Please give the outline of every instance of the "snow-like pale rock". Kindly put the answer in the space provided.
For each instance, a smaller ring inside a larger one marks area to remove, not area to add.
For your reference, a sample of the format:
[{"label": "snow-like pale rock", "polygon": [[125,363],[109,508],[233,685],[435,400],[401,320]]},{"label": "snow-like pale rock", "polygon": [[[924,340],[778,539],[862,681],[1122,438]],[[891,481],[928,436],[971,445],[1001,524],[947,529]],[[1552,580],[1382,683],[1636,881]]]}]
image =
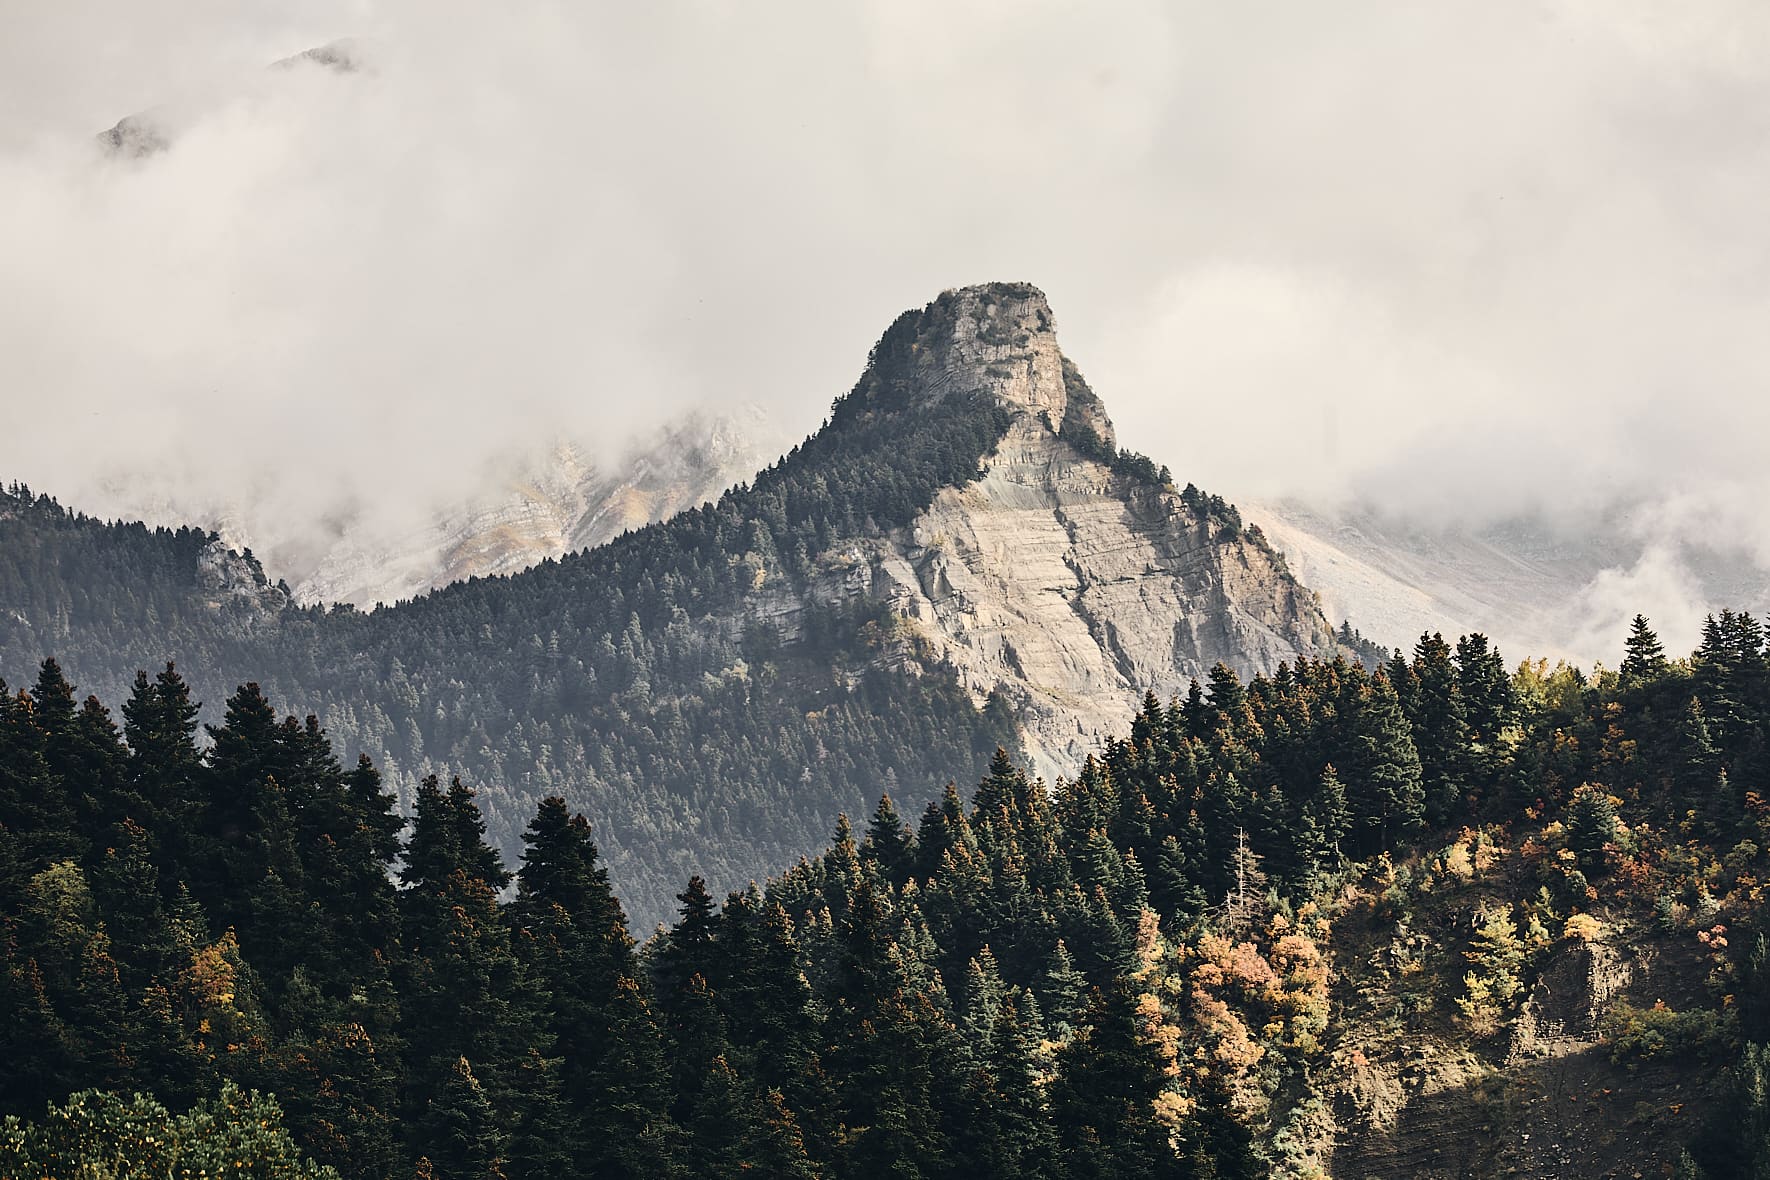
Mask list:
[{"label": "snow-like pale rock", "polygon": [[1016,709],[1033,766],[1045,776],[1071,775],[1105,737],[1122,735],[1145,690],[1167,699],[1221,660],[1245,677],[1301,656],[1329,657],[1339,650],[1319,604],[1263,542],[1196,511],[1170,491],[1135,481],[1082,454],[1056,434],[1069,413],[1084,413],[1095,431],[1110,439],[1111,427],[1097,403],[1071,397],[1049,307],[1032,288],[990,286],[953,293],[930,308],[915,350],[918,386],[930,398],[982,389],[1018,412],[1006,435],[985,461],[983,479],[943,491],[913,525],[882,538],[849,538],[823,556],[823,572],[806,597],[784,587],[753,595],[748,618],[792,637],[807,601],[830,603],[861,597],[886,606],[901,625],[882,658],[949,666],[979,704],[996,692]]}]

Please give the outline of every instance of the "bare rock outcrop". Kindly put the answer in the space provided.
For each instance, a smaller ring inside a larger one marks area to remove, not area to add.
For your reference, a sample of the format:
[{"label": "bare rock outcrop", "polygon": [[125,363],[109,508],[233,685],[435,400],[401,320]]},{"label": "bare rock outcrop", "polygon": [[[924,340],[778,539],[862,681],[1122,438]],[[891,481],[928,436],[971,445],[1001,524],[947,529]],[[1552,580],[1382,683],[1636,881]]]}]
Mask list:
[{"label": "bare rock outcrop", "polygon": [[886,608],[899,627],[896,650],[951,669],[981,705],[993,692],[1016,709],[1028,754],[1039,773],[1071,775],[1106,736],[1122,734],[1146,690],[1166,699],[1221,661],[1244,675],[1272,671],[1280,661],[1335,654],[1335,636],[1317,601],[1259,536],[1219,518],[1159,483],[1084,453],[1065,437],[1082,424],[1109,447],[1114,436],[1104,408],[1056,345],[1055,320],[1041,292],[1025,284],[994,284],[946,293],[914,317],[909,382],[913,398],[985,393],[1016,412],[976,482],[943,490],[911,526],[882,537],[851,537],[823,556],[823,574],[806,597],[785,589],[755,595],[749,618],[792,638],[808,601],[827,605],[861,597]]}]

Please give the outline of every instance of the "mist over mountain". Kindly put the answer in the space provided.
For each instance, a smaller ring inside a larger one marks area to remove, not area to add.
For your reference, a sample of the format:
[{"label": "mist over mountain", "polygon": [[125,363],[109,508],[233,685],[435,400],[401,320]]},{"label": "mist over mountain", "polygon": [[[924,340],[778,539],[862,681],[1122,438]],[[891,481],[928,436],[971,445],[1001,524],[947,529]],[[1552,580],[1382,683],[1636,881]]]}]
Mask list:
[{"label": "mist over mountain", "polygon": [[478,785],[493,839],[510,853],[533,800],[556,792],[597,813],[611,869],[640,923],[659,920],[685,868],[729,889],[809,850],[842,812],[857,814],[882,784],[918,807],[948,779],[979,772],[1000,745],[1024,754],[1038,774],[1074,776],[1099,742],[1123,728],[1146,693],[1178,696],[1221,664],[1249,675],[1343,651],[1334,626],[1257,529],[1244,526],[1235,509],[1120,446],[1103,402],[1057,345],[1055,318],[1042,292],[1025,284],[997,283],[951,291],[895,320],[822,430],[721,499],[519,573],[473,578],[384,611],[298,605],[267,577],[261,565],[207,532],[99,524],[19,492],[0,516],[0,664],[15,678],[52,653],[81,686],[115,702],[141,670],[177,660],[211,715],[247,675],[282,709],[316,717],[345,750],[368,752],[407,801],[424,775],[461,773]]},{"label": "mist over mountain", "polygon": [[366,608],[413,598],[458,581],[512,573],[587,548],[714,499],[761,468],[772,432],[757,411],[718,419],[692,414],[606,460],[593,458],[607,446],[562,439],[465,477],[449,498],[428,507],[427,519],[409,524],[405,513],[389,514],[373,503],[346,503],[324,522],[284,519],[248,494],[216,505],[201,491],[136,477],[116,484],[115,502],[130,505],[124,516],[157,525],[193,525],[216,532],[229,547],[254,553],[272,581],[288,582],[294,601],[305,605],[348,604]]},{"label": "mist over mountain", "polygon": [[1705,523],[1671,524],[1661,503],[1618,503],[1605,511],[1527,514],[1482,524],[1435,522],[1399,509],[1370,504],[1310,504],[1292,500],[1244,506],[1303,580],[1319,593],[1329,617],[1350,620],[1366,638],[1389,647],[1410,648],[1423,632],[1484,633],[1508,652],[1568,660],[1587,668],[1616,663],[1614,639],[1637,613],[1647,613],[1668,635],[1698,635],[1705,617],[1734,607],[1763,614],[1770,603],[1770,581],[1753,551],[1737,536]]},{"label": "mist over mountain", "polygon": [[[1331,14],[1263,4],[1226,16],[1211,5],[1040,6],[1007,22],[986,6],[786,4],[761,21],[718,11],[489,11],[451,3],[187,4],[181,22],[100,0],[32,11],[0,49],[1,385],[18,393],[0,443],[0,470],[110,517],[143,511],[115,488],[172,485],[214,505],[255,487],[261,520],[322,530],[368,505],[404,534],[423,530],[463,477],[564,438],[595,440],[599,463],[686,413],[757,403],[790,439],[814,430],[860,354],[894,311],[958,281],[1031,273],[1066,311],[1066,338],[1140,450],[1239,503],[1298,498],[1319,512],[1352,497],[1431,528],[1632,505],[1649,477],[1674,529],[1714,534],[1764,564],[1763,503],[1765,234],[1753,197],[1770,171],[1761,129],[1770,16],[1743,0],[1672,13],[1657,5],[1546,0],[1509,15],[1469,0],[1411,12],[1363,2]],[[154,108],[183,113],[169,150],[120,159],[95,147],[94,134]],[[343,39],[361,48],[358,69],[268,65]],[[1691,613],[1658,609],[1681,646]]]},{"label": "mist over mountain", "polygon": [[454,0],[69,0],[8,11],[0,44],[0,1164],[0,1177],[254,1175],[271,1180],[676,1180],[743,1175],[812,1180],[1770,1177],[1770,466],[1769,5],[1638,0],[1022,3],[981,0],[489,6]]}]

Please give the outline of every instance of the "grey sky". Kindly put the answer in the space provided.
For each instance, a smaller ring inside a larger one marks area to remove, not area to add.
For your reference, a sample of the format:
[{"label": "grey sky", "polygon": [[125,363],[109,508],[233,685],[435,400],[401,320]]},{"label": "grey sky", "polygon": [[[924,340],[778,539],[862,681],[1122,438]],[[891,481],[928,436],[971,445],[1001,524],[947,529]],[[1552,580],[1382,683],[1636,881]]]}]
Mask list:
[{"label": "grey sky", "polygon": [[[450,0],[0,4],[0,471],[102,512],[128,509],[130,496],[241,494],[289,528],[366,496],[394,515],[434,502],[499,454],[560,428],[620,439],[690,405],[761,402],[786,433],[813,429],[892,315],[948,287],[993,278],[1032,280],[1051,295],[1065,346],[1107,400],[1125,441],[1228,496],[1372,494],[1427,514],[1478,517],[1535,505],[1569,510],[1654,488],[1654,528],[1717,530],[1769,555],[1770,370],[1770,8],[1757,0],[1378,3],[818,2],[480,5]],[[182,131],[170,153],[125,165],[97,158],[90,136],[124,115],[160,105]],[[343,36],[364,37],[368,69],[351,75],[263,64]]]}]

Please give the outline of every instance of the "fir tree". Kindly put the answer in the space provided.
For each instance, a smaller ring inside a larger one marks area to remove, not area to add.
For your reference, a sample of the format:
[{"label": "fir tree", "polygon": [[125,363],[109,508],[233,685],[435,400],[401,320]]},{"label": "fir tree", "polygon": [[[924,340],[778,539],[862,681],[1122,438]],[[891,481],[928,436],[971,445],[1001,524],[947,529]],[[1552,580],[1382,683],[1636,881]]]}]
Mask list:
[{"label": "fir tree", "polygon": [[1663,646],[1644,615],[1636,614],[1632,620],[1630,633],[1625,643],[1625,657],[1619,669],[1625,686],[1650,684],[1660,678],[1669,669]]},{"label": "fir tree", "polygon": [[1459,810],[1466,787],[1469,728],[1457,670],[1452,659],[1451,649],[1440,634],[1423,635],[1416,647],[1413,664],[1414,684],[1410,707],[1403,706],[1413,726],[1414,742],[1420,761],[1426,820],[1438,826]]},{"label": "fir tree", "polygon": [[191,701],[189,689],[170,662],[151,682],[144,672],[137,673],[131,698],[122,706],[125,739],[131,751],[126,773],[129,794],[142,803],[142,814],[132,816],[148,831],[163,871],[162,889],[169,897],[178,881],[192,880],[198,871],[195,862],[202,851],[193,847],[190,834],[203,766],[195,741],[199,705]]},{"label": "fir tree", "polygon": [[680,1132],[669,1117],[669,1079],[662,1060],[660,1038],[651,1007],[641,987],[636,956],[621,907],[609,887],[585,818],[569,814],[561,798],[545,799],[524,837],[526,845],[513,912],[521,933],[528,977],[549,993],[547,1041],[563,1060],[562,1095],[575,1164],[597,1175],[615,1178],[665,1177],[676,1174]]},{"label": "fir tree", "polygon": [[899,816],[890,794],[882,794],[868,826],[866,838],[860,849],[862,861],[875,865],[886,881],[899,888],[914,872],[916,854],[914,838]]},{"label": "fir tree", "polygon": [[1053,1089],[1052,1105],[1065,1175],[1118,1178],[1183,1176],[1184,1171],[1170,1144],[1167,1130],[1156,1120],[1154,1104],[1166,1081],[1156,1052],[1143,1041],[1134,997],[1127,981],[1118,981],[1093,997],[1082,1033],[1058,1052],[1058,1077]]},{"label": "fir tree", "polygon": [[1355,846],[1362,852],[1392,849],[1396,838],[1412,832],[1423,823],[1425,802],[1419,759],[1408,724],[1396,695],[1384,675],[1375,676],[1358,704],[1353,720],[1348,765],[1352,775],[1347,785]]},{"label": "fir tree", "polygon": [[526,969],[512,949],[510,931],[498,906],[495,882],[508,879],[494,852],[480,840],[463,847],[463,836],[477,828],[459,813],[460,800],[443,795],[432,780],[421,792],[411,845],[424,853],[408,861],[404,871],[401,1031],[406,1045],[408,1142],[452,1144],[442,1159],[430,1158],[439,1176],[453,1175],[448,1168],[477,1169],[491,1161],[515,1179],[543,1174],[557,1147],[560,1123],[555,1070],[546,1063],[554,1048],[537,1003],[550,980]]}]

